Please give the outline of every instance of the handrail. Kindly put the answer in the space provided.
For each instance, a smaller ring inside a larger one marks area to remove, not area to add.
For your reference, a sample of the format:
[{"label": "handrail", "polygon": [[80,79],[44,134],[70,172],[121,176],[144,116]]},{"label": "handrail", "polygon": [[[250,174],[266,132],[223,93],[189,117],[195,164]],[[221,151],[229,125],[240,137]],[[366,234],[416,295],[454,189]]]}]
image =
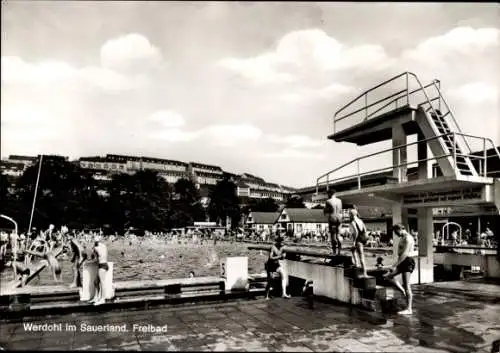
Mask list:
[{"label": "handrail", "polygon": [[406,147],[417,144],[430,141],[433,140],[446,136],[452,135],[455,133],[451,132],[449,133],[443,134],[438,136],[434,136],[434,137],[421,140],[404,145],[402,145],[390,148],[359,157],[338,167],[331,171],[324,174],[317,178],[317,180],[321,179],[332,173],[339,170],[348,165],[360,160],[364,159],[380,154],[393,151],[393,150],[403,148],[401,147]]},{"label": "handrail", "polygon": [[[439,87],[434,81],[433,83],[434,85],[440,98],[440,103],[441,101],[443,102],[446,109],[449,113],[456,128],[458,132],[463,133],[454,116],[450,108],[441,92]],[[469,153],[472,153],[472,150],[470,146],[466,140],[464,138],[464,140],[469,151]]]},{"label": "handrail", "polygon": [[[348,117],[379,104],[384,101],[402,94],[406,93],[404,96],[398,97],[385,104],[385,105],[373,112],[369,114],[365,117],[365,122],[369,118],[374,115],[381,110],[403,98],[407,97],[422,90],[423,89],[417,88],[412,91],[408,92],[407,89],[403,89],[391,95],[381,99],[362,108],[360,108],[346,115],[342,116],[335,120],[335,122],[341,121]],[[435,83],[433,82],[423,87],[424,89],[432,86]],[[431,100],[433,100],[440,98],[436,97]]]},{"label": "handrail", "polygon": [[[454,132],[450,132],[429,138],[417,141],[403,145],[390,148],[365,155],[352,160],[318,177],[316,184],[316,195],[319,191],[319,186],[325,183],[320,181],[327,177],[326,184],[327,190],[329,189],[329,185],[332,180],[327,179],[330,175],[345,167],[354,163],[358,163],[362,160],[384,153],[390,152],[398,149],[439,139],[443,137],[452,135],[453,136],[458,135],[464,137],[473,138],[483,140],[483,142],[488,141],[493,147],[500,160],[500,154],[498,150],[491,139],[473,135]],[[416,161],[406,162],[401,164],[388,166],[388,167],[369,171],[369,172],[360,173],[359,170],[356,174],[358,177],[358,186],[360,181],[360,176],[370,174],[374,172],[404,166],[409,164],[413,164],[430,160],[435,160],[445,158],[451,156],[451,154],[447,154],[439,156]],[[486,164],[486,156],[478,156],[471,154],[455,154],[455,155],[469,158],[473,158],[485,161]],[[353,177],[351,176],[333,179],[337,181],[346,178]],[[483,173],[486,177],[487,173],[486,167]]]},{"label": "handrail", "polygon": [[[350,116],[360,112],[378,104],[386,100],[406,92],[406,88],[393,94],[378,101],[365,106],[354,111],[344,116],[340,117],[336,120],[336,122],[341,121],[346,118]],[[393,100],[388,104],[392,104],[395,100]],[[399,99],[398,97],[396,100]]]},{"label": "handrail", "polygon": [[[444,154],[446,155],[442,155],[435,157],[423,159],[418,160],[410,162],[402,163],[395,165],[387,166],[389,167],[380,168],[366,172],[360,173],[357,174],[358,180],[358,186],[360,183],[360,178],[363,176],[372,174],[376,172],[381,172],[385,170],[402,167],[407,165],[412,164],[423,162],[431,160],[437,160],[449,157],[452,155],[450,154]],[[329,181],[331,182],[337,182],[343,179],[347,179],[353,177],[351,176],[345,176],[347,177],[342,177],[335,179]],[[328,189],[328,185],[326,185],[327,187],[327,191]],[[318,186],[320,185],[319,183]]]},{"label": "handrail", "polygon": [[344,110],[353,103],[361,98],[367,94],[387,84],[388,83],[406,75],[407,75],[408,71],[398,75],[381,83],[378,85],[362,93],[345,105],[335,112],[334,116],[334,120],[338,114]]}]

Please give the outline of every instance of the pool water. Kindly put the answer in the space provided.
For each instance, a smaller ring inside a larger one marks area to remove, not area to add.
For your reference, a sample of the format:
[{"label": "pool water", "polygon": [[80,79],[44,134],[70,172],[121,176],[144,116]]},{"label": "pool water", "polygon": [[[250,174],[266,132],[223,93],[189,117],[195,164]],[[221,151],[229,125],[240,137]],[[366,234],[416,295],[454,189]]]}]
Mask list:
[{"label": "pool water", "polygon": [[[108,249],[108,261],[114,263],[113,277],[115,281],[144,280],[158,280],[174,278],[186,278],[191,270],[198,276],[220,276],[220,262],[227,257],[244,256],[248,257],[249,274],[264,273],[264,265],[268,257],[268,251],[248,250],[248,243],[228,242],[219,242],[214,246],[212,242],[201,244],[172,244],[160,240],[132,241],[122,239],[107,243]],[[62,281],[68,285],[72,280],[72,266],[69,256],[63,255],[59,257],[62,269]],[[55,285],[50,268],[46,267],[37,278],[30,282],[30,285]],[[1,283],[6,283],[13,279],[12,271],[3,271],[0,276]],[[368,266],[373,266],[376,259],[367,253],[366,260]],[[388,258],[385,257],[384,263],[389,264]]]}]

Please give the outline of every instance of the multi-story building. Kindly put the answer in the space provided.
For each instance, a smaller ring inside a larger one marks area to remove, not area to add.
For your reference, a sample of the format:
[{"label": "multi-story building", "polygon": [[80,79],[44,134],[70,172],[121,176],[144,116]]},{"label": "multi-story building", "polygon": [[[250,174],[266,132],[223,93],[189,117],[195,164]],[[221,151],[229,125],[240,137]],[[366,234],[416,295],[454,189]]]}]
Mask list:
[{"label": "multi-story building", "polygon": [[79,163],[80,167],[86,169],[90,169],[94,171],[105,172],[126,172],[127,168],[126,163],[118,161],[110,160],[105,157],[94,156],[96,157],[83,157],[79,159]]},{"label": "multi-story building", "polygon": [[294,189],[282,186],[278,184],[266,182],[264,179],[247,173],[243,173],[239,178],[238,187],[238,196],[242,197],[257,198],[271,198],[276,200],[280,202],[285,201],[288,195],[294,192]]},{"label": "multi-story building", "polygon": [[24,165],[25,168],[32,165],[33,164],[37,161],[38,157],[28,156],[14,155],[10,155],[6,161],[8,163]]},{"label": "multi-story building", "polygon": [[217,166],[210,165],[192,162],[190,162],[188,168],[188,173],[191,177],[192,180],[199,189],[203,185],[216,185],[218,181],[222,180],[224,177],[224,172],[221,167]]},{"label": "multi-story building", "polygon": [[[194,162],[187,163],[179,161],[143,156],[142,157],[123,155],[108,154],[104,156],[96,156],[82,157],[74,162],[82,168],[92,171],[94,179],[100,182],[109,182],[113,173],[134,173],[139,170],[154,170],[169,183],[173,184],[182,178],[191,179],[200,191],[201,195],[206,198],[209,194],[211,188],[224,178],[232,180],[237,186],[237,195],[243,199],[252,198],[272,198],[279,202],[285,201],[288,195],[295,192],[294,188],[285,187],[278,184],[266,182],[263,178],[247,173],[240,175],[224,171],[220,166],[206,164]],[[35,163],[38,157],[20,156],[10,156],[8,160],[2,161],[1,169],[3,173],[17,177],[21,175],[26,167]],[[67,159],[68,157],[57,157]]]},{"label": "multi-story building", "polygon": [[23,173],[25,169],[26,168],[24,164],[18,163],[14,163],[8,160],[2,160],[0,164],[0,171],[1,173],[13,178],[20,177]]}]

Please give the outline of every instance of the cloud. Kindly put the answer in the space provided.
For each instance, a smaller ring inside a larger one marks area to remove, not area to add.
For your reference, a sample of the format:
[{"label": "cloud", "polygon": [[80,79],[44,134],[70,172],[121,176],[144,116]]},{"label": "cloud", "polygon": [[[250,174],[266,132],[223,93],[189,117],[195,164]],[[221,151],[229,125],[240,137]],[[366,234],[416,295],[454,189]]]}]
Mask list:
[{"label": "cloud", "polygon": [[282,83],[289,83],[305,75],[313,75],[323,72],[343,70],[365,70],[368,66],[371,71],[382,69],[390,66],[392,62],[382,46],[370,44],[349,47],[344,45],[334,38],[326,34],[322,29],[306,29],[291,32],[282,37],[274,50],[253,57],[241,58],[225,58],[218,61],[217,65],[235,73],[239,74],[245,78],[257,83],[277,82]]},{"label": "cloud", "polygon": [[46,89],[73,89],[97,88],[109,91],[123,91],[135,88],[143,87],[146,83],[144,78],[139,76],[126,76],[108,69],[99,67],[92,67],[76,68],[64,62],[52,61],[48,61],[37,63],[27,63],[18,57],[12,56],[8,56],[1,59],[2,79],[2,85],[28,85],[33,88]]},{"label": "cloud", "polygon": [[[261,137],[262,131],[258,128],[249,124],[228,124],[224,125],[217,125],[209,126],[196,130],[189,131],[177,128],[169,128],[157,131],[151,134],[152,137],[164,140],[170,142],[185,142],[192,141],[196,139],[200,140],[200,145],[215,147],[226,147],[244,144],[249,141],[256,141]],[[169,113],[169,115],[179,118],[180,116],[176,113]],[[183,125],[184,121],[181,116]],[[180,118],[177,123],[181,122]]]},{"label": "cloud", "polygon": [[189,142],[197,139],[201,134],[197,131],[192,132],[184,131],[180,129],[172,128],[168,128],[151,133],[150,138],[157,139],[172,143],[183,142]]},{"label": "cloud", "polygon": [[499,36],[500,30],[497,28],[480,28],[476,29],[469,27],[457,27],[443,35],[432,37],[418,44],[416,48],[406,51],[403,56],[405,58],[434,63],[442,59],[450,58],[454,55],[473,55],[480,54],[492,47],[498,46],[499,42]]},{"label": "cloud", "polygon": [[344,97],[349,93],[351,93],[355,90],[351,87],[336,83],[334,83],[324,87],[316,88],[303,87],[291,88],[285,93],[283,93],[279,96],[279,100],[288,103],[295,103],[300,104],[304,103],[309,104],[316,103],[319,101],[328,101],[334,99],[338,99],[339,96]]},{"label": "cloud", "polygon": [[159,49],[152,45],[147,38],[139,34],[133,33],[109,40],[101,47],[100,53],[101,65],[105,68],[120,71],[131,71],[136,72],[153,68],[162,62],[162,56]]},{"label": "cloud", "polygon": [[27,62],[16,56],[2,56],[1,62],[2,70],[2,84],[13,85],[30,85],[44,89],[49,86],[51,90],[57,88],[68,89],[93,89],[97,88],[107,91],[117,92],[130,90],[136,88],[144,88],[147,84],[146,72],[160,65],[162,57],[158,49],[152,46],[146,38],[138,34],[131,34],[109,40],[101,48],[101,65],[78,68],[65,62],[50,60],[46,60],[38,62]]},{"label": "cloud", "polygon": [[178,128],[186,124],[185,120],[182,115],[172,111],[164,110],[153,113],[149,118],[150,121],[157,123],[164,127],[169,128]]},{"label": "cloud", "polygon": [[202,132],[209,140],[212,145],[219,146],[232,146],[241,143],[258,140],[262,136],[262,131],[258,128],[250,124],[244,124],[218,125],[205,128]]},{"label": "cloud", "polygon": [[[401,55],[398,66],[405,70],[413,71],[426,80],[441,78],[445,84],[454,86],[477,80],[492,79],[497,69],[498,64],[500,37],[500,28],[483,28],[457,27],[442,35],[431,37],[419,43],[416,47],[404,51]],[[495,79],[494,83],[497,84],[499,80]]]},{"label": "cloud", "polygon": [[304,135],[295,135],[281,136],[273,134],[267,135],[267,140],[272,143],[287,145],[294,149],[300,148],[317,147],[323,145],[326,141],[315,140],[308,136]]},{"label": "cloud", "polygon": [[292,148],[287,148],[278,152],[264,153],[263,157],[267,158],[282,159],[309,159],[307,160],[316,159],[322,159],[326,157],[322,154],[309,152],[300,151]]},{"label": "cloud", "polygon": [[264,54],[254,58],[245,58],[241,59],[237,58],[224,58],[217,62],[217,65],[240,75],[244,78],[258,84],[275,83],[289,83],[294,81],[294,77],[290,73],[276,71],[273,67],[274,55],[272,54]]},{"label": "cloud", "polygon": [[499,90],[496,86],[482,82],[475,82],[466,84],[450,90],[449,93],[454,98],[467,101],[471,103],[476,104],[487,102],[497,102],[499,99]]}]

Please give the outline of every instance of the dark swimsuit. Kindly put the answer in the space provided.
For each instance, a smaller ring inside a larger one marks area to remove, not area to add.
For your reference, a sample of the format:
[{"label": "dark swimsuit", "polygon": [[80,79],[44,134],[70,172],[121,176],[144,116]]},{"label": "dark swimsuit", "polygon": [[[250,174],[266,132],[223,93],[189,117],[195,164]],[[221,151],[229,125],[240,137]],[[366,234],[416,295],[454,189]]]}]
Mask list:
[{"label": "dark swimsuit", "polygon": [[358,231],[358,235],[356,239],[356,242],[358,242],[364,245],[366,245],[367,241],[368,241],[368,237],[366,233],[366,229],[363,230],[361,229],[356,221],[353,221],[355,226]]},{"label": "dark swimsuit", "polygon": [[274,260],[270,258],[269,258],[267,262],[265,263],[265,267],[266,271],[271,272],[276,272],[276,271],[280,266],[279,260]]},{"label": "dark swimsuit", "polygon": [[105,269],[106,271],[110,269],[109,268],[108,263],[99,263],[98,265],[98,269]]},{"label": "dark swimsuit", "polygon": [[406,257],[397,267],[397,272],[400,273],[411,273],[414,271],[415,267],[415,261],[414,259],[410,257]]}]

